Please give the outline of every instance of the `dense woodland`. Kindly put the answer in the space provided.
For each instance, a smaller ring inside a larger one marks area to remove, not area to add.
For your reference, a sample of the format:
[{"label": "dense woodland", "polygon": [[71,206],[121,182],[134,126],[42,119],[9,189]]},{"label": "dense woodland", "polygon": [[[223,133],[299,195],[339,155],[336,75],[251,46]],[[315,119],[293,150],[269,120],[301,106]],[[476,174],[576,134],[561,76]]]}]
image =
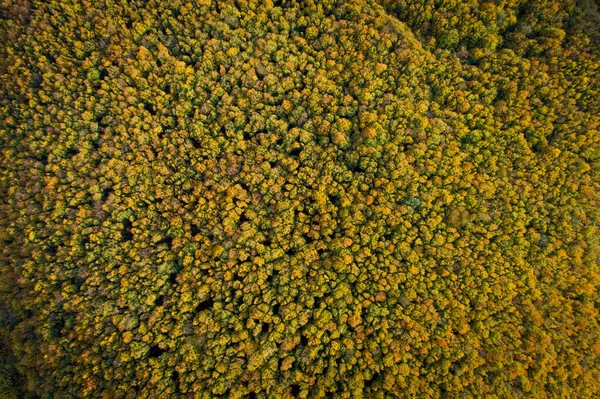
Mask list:
[{"label": "dense woodland", "polygon": [[600,396],[600,20],[597,0],[369,0],[319,1],[1,0],[0,19],[0,398],[592,398]]}]

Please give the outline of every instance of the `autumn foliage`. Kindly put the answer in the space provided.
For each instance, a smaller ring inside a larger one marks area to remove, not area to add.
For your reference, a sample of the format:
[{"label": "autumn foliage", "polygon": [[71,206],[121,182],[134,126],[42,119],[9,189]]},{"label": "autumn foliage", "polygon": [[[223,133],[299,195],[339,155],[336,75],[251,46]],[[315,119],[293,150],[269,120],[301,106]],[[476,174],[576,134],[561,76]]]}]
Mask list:
[{"label": "autumn foliage", "polygon": [[593,1],[523,0],[313,1],[3,0],[0,9],[0,397],[78,398],[442,398],[591,398],[600,396],[600,69],[597,7]]}]

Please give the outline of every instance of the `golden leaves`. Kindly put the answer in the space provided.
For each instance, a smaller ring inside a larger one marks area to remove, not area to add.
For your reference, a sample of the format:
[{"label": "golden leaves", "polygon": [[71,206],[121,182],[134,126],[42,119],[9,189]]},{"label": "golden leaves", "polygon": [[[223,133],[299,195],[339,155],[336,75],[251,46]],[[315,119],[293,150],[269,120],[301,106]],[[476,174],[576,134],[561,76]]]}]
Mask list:
[{"label": "golden leaves", "polygon": [[[515,26],[521,18],[512,4],[505,5],[501,19],[495,6],[486,4],[484,25],[474,2],[456,11],[450,3],[405,16],[448,24],[424,24],[421,43],[397,20],[363,2],[339,7],[324,3],[313,7],[239,4],[239,11],[218,2],[136,9],[150,19],[134,21],[128,4],[119,5],[123,34],[111,43],[93,26],[105,13],[89,3],[90,19],[76,17],[57,35],[53,23],[39,23],[48,11],[35,10],[29,33],[7,46],[11,60],[4,116],[11,134],[4,137],[2,177],[8,195],[1,207],[6,219],[0,227],[5,257],[0,276],[9,309],[20,322],[12,330],[3,329],[26,370],[35,363],[41,387],[58,387],[51,395],[74,396],[80,391],[109,397],[131,395],[130,364],[135,359],[136,379],[151,379],[137,394],[148,396],[218,393],[238,397],[312,392],[319,397],[337,389],[358,396],[435,396],[440,394],[509,395],[524,391],[542,395],[549,381],[560,381],[557,395],[578,391],[591,398],[596,385],[589,383],[594,355],[600,356],[594,302],[596,296],[595,182],[596,126],[593,58],[570,36],[569,58],[558,57],[563,28],[547,29],[548,18],[536,19],[523,43],[515,43],[493,24],[503,19]],[[29,327],[42,328],[45,341],[20,342]],[[38,361],[38,347],[56,358]],[[493,52],[500,38],[507,49]],[[54,366],[61,363],[70,378]],[[572,375],[562,371],[576,364]],[[535,54],[554,54],[546,60]]]}]

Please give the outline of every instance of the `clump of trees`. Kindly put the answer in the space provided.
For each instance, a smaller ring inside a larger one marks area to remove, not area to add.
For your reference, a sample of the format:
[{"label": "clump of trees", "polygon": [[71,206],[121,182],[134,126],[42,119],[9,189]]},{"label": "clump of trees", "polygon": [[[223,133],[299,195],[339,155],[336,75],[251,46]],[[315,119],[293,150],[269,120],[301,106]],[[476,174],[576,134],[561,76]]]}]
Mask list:
[{"label": "clump of trees", "polygon": [[1,5],[0,126],[0,354],[0,396],[134,398],[353,397],[594,397],[600,393],[599,143],[600,76],[593,4],[555,1],[405,1],[128,1],[6,1]]}]

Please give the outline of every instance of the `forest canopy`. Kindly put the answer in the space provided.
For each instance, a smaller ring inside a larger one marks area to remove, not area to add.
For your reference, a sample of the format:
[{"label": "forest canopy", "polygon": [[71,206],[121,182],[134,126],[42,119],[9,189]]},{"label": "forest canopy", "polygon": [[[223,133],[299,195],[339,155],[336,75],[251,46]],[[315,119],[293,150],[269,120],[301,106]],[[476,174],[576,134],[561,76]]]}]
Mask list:
[{"label": "forest canopy", "polygon": [[509,398],[592,398],[600,396],[600,77],[598,1],[588,0],[369,0],[321,1],[1,0],[0,19],[0,398],[423,398],[462,397]]}]

